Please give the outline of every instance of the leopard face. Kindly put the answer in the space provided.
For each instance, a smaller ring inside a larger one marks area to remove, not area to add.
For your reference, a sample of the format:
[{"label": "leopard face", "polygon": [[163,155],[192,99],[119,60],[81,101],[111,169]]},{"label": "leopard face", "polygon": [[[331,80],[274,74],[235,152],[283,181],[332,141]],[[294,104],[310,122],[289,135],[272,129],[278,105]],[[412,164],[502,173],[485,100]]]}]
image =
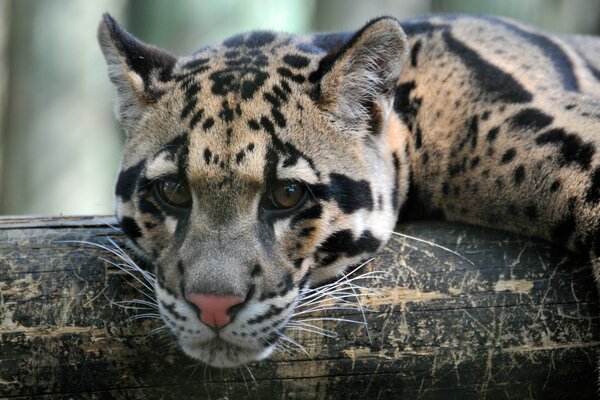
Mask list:
[{"label": "leopard face", "polygon": [[136,40],[107,15],[99,27],[99,38],[118,97],[117,115],[127,134],[116,190],[117,217],[136,250],[153,266],[157,279],[156,295],[162,317],[187,355],[217,367],[232,367],[268,357],[301,300],[302,290],[341,274],[345,269],[376,252],[388,240],[407,192],[408,170],[400,125],[391,114],[391,99],[406,56],[406,38],[397,21],[388,17],[373,21],[356,34],[327,49],[315,39],[268,32],[254,32],[240,35],[181,59]]}]

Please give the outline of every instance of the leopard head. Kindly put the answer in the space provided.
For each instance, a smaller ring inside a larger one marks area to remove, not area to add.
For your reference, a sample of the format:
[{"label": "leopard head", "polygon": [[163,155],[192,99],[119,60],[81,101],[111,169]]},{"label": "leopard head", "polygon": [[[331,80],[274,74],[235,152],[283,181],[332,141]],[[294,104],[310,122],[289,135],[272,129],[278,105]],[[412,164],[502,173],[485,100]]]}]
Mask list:
[{"label": "leopard head", "polygon": [[238,35],[186,57],[177,57],[135,39],[106,14],[97,31],[110,76],[118,92],[116,114],[127,135],[116,187],[116,212],[122,228],[134,247],[152,266],[157,279],[156,296],[162,318],[186,354],[216,367],[232,367],[268,357],[289,321],[305,288],[323,283],[377,251],[388,239],[407,191],[408,172],[403,134],[392,112],[393,93],[407,55],[407,38],[394,18],[375,19],[351,36],[298,36],[262,31]]}]

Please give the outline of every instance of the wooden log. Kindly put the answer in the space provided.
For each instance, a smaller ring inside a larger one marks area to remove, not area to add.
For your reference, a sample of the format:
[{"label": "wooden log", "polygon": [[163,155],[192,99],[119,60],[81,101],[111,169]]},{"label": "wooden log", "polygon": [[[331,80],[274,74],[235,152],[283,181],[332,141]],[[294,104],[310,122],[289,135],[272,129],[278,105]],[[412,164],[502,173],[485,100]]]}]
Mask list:
[{"label": "wooden log", "polygon": [[[303,331],[288,331],[288,335],[307,350],[275,354],[271,359],[242,368],[221,370],[208,368],[182,355],[165,332],[151,333],[162,325],[157,319],[128,319],[140,311],[120,308],[115,302],[143,297],[141,284],[110,264],[119,260],[106,251],[72,240],[107,244],[109,237],[121,242],[122,238],[110,225],[114,219],[84,218],[0,219],[0,397],[57,399],[64,398],[349,399],[417,398],[422,399],[520,398],[597,398],[595,363],[600,342],[598,295],[589,267],[566,255],[562,250],[505,233],[440,222],[420,222],[397,226],[400,232],[437,243],[433,245],[405,238],[394,238],[382,252],[361,271],[385,271],[390,275],[363,281],[363,285],[378,289],[379,294],[360,297],[369,331],[361,324],[325,320],[312,322],[335,333],[334,338]],[[315,318],[341,318],[362,321],[362,312],[353,309],[314,314]],[[455,251],[467,260],[439,246]]]}]

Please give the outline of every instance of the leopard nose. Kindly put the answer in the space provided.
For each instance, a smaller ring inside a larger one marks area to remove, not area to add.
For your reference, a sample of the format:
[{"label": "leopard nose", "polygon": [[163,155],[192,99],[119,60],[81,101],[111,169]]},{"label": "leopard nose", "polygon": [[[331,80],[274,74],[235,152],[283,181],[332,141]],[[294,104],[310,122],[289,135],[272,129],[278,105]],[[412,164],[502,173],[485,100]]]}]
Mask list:
[{"label": "leopard nose", "polygon": [[244,302],[244,298],[240,296],[228,296],[208,295],[193,293],[186,296],[186,300],[195,306],[200,312],[200,320],[206,325],[212,328],[220,329],[227,325],[231,322],[231,318],[242,307],[235,307],[240,305]]}]

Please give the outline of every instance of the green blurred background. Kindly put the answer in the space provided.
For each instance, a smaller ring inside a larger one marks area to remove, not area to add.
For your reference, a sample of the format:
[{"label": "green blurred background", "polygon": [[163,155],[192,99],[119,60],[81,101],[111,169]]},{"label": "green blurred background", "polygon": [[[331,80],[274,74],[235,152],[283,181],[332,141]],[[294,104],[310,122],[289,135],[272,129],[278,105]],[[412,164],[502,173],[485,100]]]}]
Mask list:
[{"label": "green blurred background", "polygon": [[261,28],[296,32],[353,30],[372,17],[385,14],[402,19],[431,12],[468,12],[510,16],[552,31],[593,34],[600,33],[600,0],[370,0],[93,0],[0,0],[0,167],[0,214],[89,214],[112,213],[112,187],[117,172],[119,154],[123,138],[112,114],[114,91],[107,78],[103,59],[96,43],[96,27],[103,12],[108,11],[133,33],[145,41],[167,48],[177,54],[187,54],[204,45],[240,31]]}]

